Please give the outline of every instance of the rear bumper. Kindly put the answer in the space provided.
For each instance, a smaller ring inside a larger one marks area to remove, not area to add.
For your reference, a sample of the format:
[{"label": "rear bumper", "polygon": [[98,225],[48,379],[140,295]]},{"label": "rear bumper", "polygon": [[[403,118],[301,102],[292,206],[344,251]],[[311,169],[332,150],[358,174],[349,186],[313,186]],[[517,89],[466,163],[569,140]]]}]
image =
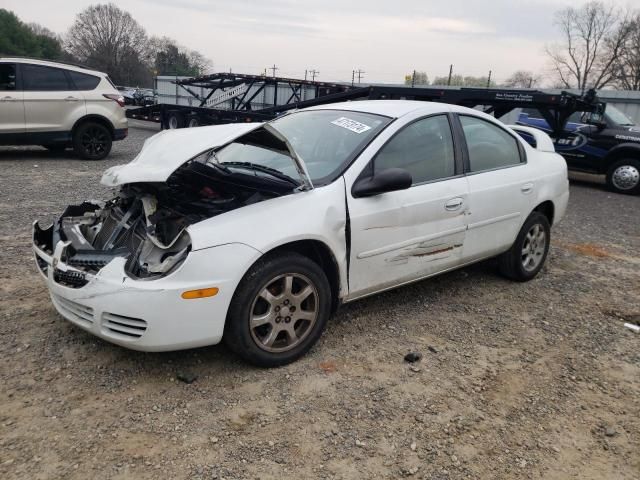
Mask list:
[{"label": "rear bumper", "polygon": [[114,140],[116,141],[125,139],[128,135],[128,128],[122,128],[120,129],[116,129],[114,130],[113,139]]}]

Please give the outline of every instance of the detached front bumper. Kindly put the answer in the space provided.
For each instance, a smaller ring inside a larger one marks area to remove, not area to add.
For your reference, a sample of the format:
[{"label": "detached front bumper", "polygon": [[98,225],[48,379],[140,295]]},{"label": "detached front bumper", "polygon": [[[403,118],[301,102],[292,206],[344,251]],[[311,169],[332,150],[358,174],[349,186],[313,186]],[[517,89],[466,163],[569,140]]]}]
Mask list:
[{"label": "detached front bumper", "polygon": [[[228,308],[234,292],[244,273],[260,257],[260,252],[244,244],[231,244],[190,252],[186,260],[177,270],[166,277],[154,280],[136,280],[129,277],[124,271],[126,258],[116,257],[94,275],[67,265],[62,261],[68,243],[61,241],[55,245],[53,253],[47,252],[38,244],[36,230],[43,232],[34,224],[34,251],[38,268],[46,282],[54,307],[67,320],[102,339],[131,349],[145,351],[170,351],[216,344],[221,340]],[[219,288],[218,294],[212,297],[185,300],[180,296],[186,291],[213,287]]]}]

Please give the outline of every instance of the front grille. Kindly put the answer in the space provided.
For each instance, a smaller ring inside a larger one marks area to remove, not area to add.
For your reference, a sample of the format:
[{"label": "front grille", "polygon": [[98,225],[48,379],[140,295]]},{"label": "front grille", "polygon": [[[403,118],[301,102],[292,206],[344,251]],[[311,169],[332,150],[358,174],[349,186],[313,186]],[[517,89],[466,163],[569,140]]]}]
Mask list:
[{"label": "front grille", "polygon": [[78,303],[62,297],[58,295],[54,295],[54,301],[57,305],[60,311],[72,320],[82,325],[89,326],[93,323],[93,308]]},{"label": "front grille", "polygon": [[136,339],[141,337],[145,332],[147,328],[147,322],[141,319],[105,312],[102,316],[102,326],[105,333],[126,337],[128,339]]},{"label": "front grille", "polygon": [[53,277],[55,282],[59,284],[73,288],[80,288],[86,285],[88,281],[85,274],[81,272],[71,271],[63,271],[55,268]]}]

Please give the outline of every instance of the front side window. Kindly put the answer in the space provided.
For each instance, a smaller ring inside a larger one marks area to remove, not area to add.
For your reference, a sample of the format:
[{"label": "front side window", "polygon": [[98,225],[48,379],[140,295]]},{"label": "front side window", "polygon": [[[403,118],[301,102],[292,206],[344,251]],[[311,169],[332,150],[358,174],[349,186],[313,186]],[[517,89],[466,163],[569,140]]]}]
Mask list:
[{"label": "front side window", "polygon": [[464,133],[468,149],[471,172],[476,172],[506,167],[520,164],[522,162],[517,140],[505,130],[486,120],[470,116],[459,116]]},{"label": "front side window", "polygon": [[374,173],[391,168],[401,168],[411,173],[414,185],[421,183],[447,178],[455,175],[455,162],[453,142],[449,121],[445,115],[439,115],[417,121],[405,127],[386,144],[381,149],[374,160]]},{"label": "front side window", "polygon": [[37,65],[27,65],[22,65],[22,77],[25,91],[58,91],[71,90],[70,86],[67,80],[64,70],[52,67]]},{"label": "front side window", "polygon": [[0,64],[0,91],[12,91],[16,89],[16,68],[15,64],[5,63]]}]

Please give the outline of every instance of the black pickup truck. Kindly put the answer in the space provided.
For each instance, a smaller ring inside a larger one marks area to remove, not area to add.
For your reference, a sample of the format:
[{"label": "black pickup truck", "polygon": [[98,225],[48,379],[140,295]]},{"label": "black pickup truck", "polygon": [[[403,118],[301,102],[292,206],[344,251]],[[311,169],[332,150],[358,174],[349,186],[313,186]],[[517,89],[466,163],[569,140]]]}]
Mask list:
[{"label": "black pickup truck", "polygon": [[557,152],[565,158],[570,169],[605,175],[608,187],[615,192],[629,194],[640,194],[640,128],[615,107],[609,104],[602,113],[576,111],[568,119],[561,133],[554,133],[539,110],[525,107],[521,112],[517,122],[520,125],[535,127],[545,131],[552,137]]}]

